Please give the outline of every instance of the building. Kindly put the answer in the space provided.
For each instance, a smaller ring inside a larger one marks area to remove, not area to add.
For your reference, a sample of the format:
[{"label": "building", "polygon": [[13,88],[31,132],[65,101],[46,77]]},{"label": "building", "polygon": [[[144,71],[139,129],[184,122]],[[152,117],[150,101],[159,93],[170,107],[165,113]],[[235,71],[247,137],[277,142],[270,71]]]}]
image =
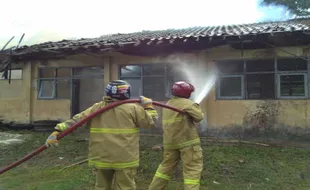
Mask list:
[{"label": "building", "polygon": [[[11,84],[6,80],[0,80],[0,118],[4,122],[31,123],[37,120],[65,120],[103,98],[105,85],[112,79],[124,79],[131,83],[133,97],[137,97],[142,94],[157,101],[166,101],[169,96],[169,91],[173,81],[187,79],[179,72],[194,69],[193,77],[203,86],[207,83],[208,77],[217,71],[217,79],[209,94],[200,104],[207,117],[209,133],[216,135],[222,134],[237,135],[246,133],[274,132],[279,133],[305,134],[309,131],[310,113],[309,89],[310,73],[309,61],[310,51],[310,17],[279,22],[271,22],[242,25],[203,27],[196,27],[183,29],[158,31],[145,31],[136,33],[107,35],[92,39],[66,40],[21,47],[13,52],[11,56],[12,63]],[[6,65],[3,60],[2,67],[6,69]],[[187,68],[182,67],[183,63],[187,63]],[[172,68],[182,69],[177,71]]]}]

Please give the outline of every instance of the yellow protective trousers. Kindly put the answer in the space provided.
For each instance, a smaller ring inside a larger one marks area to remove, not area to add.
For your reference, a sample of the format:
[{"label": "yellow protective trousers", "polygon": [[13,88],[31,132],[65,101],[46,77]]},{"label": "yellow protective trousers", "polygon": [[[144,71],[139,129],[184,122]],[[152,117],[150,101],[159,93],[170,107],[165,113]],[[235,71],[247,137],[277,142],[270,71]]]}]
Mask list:
[{"label": "yellow protective trousers", "polygon": [[129,168],[127,169],[118,170],[108,169],[96,169],[97,172],[96,177],[96,181],[95,190],[136,190],[135,175],[136,177],[137,169],[135,168]]},{"label": "yellow protective trousers", "polygon": [[201,174],[203,167],[203,156],[202,149],[200,145],[194,145],[196,146],[191,146],[180,149],[172,149],[164,150],[163,161],[159,166],[153,179],[149,187],[149,190],[164,190],[176,169],[179,161],[182,161],[183,172],[184,182],[184,190],[200,190],[200,182]]}]

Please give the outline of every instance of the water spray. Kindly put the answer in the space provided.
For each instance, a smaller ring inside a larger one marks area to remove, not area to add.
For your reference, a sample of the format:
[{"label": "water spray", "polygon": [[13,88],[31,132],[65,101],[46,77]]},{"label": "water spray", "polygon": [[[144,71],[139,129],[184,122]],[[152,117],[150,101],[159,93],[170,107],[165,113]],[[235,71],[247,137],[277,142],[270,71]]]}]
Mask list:
[{"label": "water spray", "polygon": [[214,85],[216,81],[216,75],[211,75],[213,76],[209,76],[208,79],[207,79],[205,84],[202,89],[198,89],[199,91],[198,90],[198,94],[194,99],[194,101],[199,104],[201,103],[204,98],[208,95],[211,89]]},{"label": "water spray", "polygon": [[[195,91],[196,92],[192,93],[191,99],[195,102],[199,104],[203,101],[203,100],[209,93],[214,85],[216,81],[217,72],[207,72],[207,70],[196,66],[193,65],[195,64],[190,64],[183,61],[179,59],[178,59],[174,62],[177,62],[178,67],[173,68],[175,71],[182,74],[182,78],[186,78],[186,80],[190,83],[195,86]],[[203,120],[200,124],[202,132],[206,130],[208,125],[207,121],[207,117],[205,114]]]},{"label": "water spray", "polygon": [[211,74],[209,73],[205,70],[198,67],[193,66],[193,64],[189,64],[181,61],[178,63],[178,67],[174,68],[174,70],[183,75],[182,78],[186,78],[187,81],[195,86],[195,91],[196,92],[192,93],[191,99],[197,103],[200,104],[202,101],[208,94],[212,88],[215,83],[216,79],[216,71]]}]

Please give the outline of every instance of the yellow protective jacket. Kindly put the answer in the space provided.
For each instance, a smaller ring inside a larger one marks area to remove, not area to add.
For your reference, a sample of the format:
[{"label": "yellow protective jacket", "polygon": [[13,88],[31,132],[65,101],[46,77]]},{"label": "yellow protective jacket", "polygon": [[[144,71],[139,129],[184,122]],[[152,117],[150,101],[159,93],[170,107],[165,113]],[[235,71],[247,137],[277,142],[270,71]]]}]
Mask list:
[{"label": "yellow protective jacket", "polygon": [[180,149],[189,146],[200,144],[200,139],[196,127],[194,123],[198,123],[203,120],[203,113],[198,104],[189,99],[182,98],[176,97],[172,97],[166,104],[185,111],[187,114],[183,114],[167,109],[163,110],[163,140],[164,149]]},{"label": "yellow protective jacket", "polygon": [[[94,166],[97,168],[106,169],[119,169],[130,168],[139,166],[139,128],[153,128],[155,125],[153,118],[141,105],[132,103],[127,103],[108,110],[90,120],[87,124],[90,128],[89,153],[89,165]],[[77,122],[84,118],[91,113],[105,106],[114,101],[119,101],[108,97],[104,97],[103,101],[95,104],[86,110],[76,115],[71,119],[57,125],[55,129],[63,131]]]}]

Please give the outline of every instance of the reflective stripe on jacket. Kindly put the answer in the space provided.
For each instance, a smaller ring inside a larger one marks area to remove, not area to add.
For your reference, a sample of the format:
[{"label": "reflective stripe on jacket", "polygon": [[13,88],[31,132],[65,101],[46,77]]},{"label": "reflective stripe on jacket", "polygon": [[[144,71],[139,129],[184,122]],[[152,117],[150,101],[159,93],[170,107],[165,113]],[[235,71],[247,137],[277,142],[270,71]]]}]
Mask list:
[{"label": "reflective stripe on jacket", "polygon": [[166,104],[185,111],[187,114],[182,114],[177,112],[166,109],[163,110],[163,122],[162,120],[163,128],[163,141],[165,149],[178,149],[193,145],[200,144],[200,139],[196,127],[194,123],[199,123],[203,118],[203,113],[198,104],[189,99],[182,98],[176,97],[172,97]]},{"label": "reflective stripe on jacket", "polygon": [[[89,154],[89,165],[99,168],[114,169],[119,169],[130,168],[139,166],[139,128],[152,128],[156,126],[152,117],[141,105],[132,103],[126,103],[106,111],[102,114],[95,117],[88,122],[88,126],[90,127]],[[55,128],[59,130],[63,131],[96,110],[105,106],[114,101],[118,101],[104,96],[104,100],[94,105],[81,113],[77,114],[71,119],[57,125]]]}]

